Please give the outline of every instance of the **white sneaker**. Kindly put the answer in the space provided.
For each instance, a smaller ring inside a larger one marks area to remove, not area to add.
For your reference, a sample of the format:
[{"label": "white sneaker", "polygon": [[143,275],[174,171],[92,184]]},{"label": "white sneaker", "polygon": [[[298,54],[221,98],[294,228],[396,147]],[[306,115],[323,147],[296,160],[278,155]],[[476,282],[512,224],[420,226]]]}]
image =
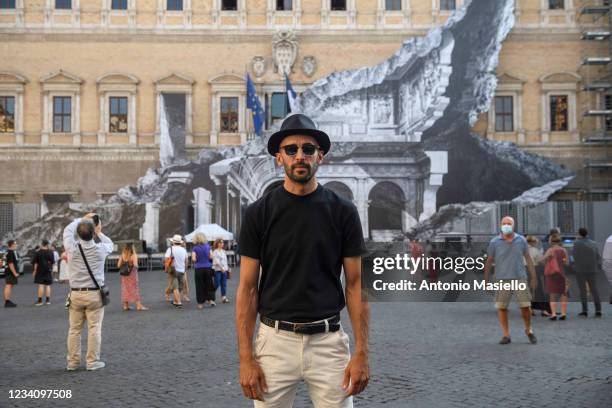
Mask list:
[{"label": "white sneaker", "polygon": [[87,370],[89,371],[93,371],[104,368],[105,366],[105,362],[101,361],[97,361],[92,364],[87,366]]},{"label": "white sneaker", "polygon": [[215,307],[216,305],[217,304],[213,301],[210,301],[210,305],[211,307]]},{"label": "white sneaker", "polygon": [[66,370],[69,371],[74,371],[78,370],[79,366],[73,366],[67,365]]}]

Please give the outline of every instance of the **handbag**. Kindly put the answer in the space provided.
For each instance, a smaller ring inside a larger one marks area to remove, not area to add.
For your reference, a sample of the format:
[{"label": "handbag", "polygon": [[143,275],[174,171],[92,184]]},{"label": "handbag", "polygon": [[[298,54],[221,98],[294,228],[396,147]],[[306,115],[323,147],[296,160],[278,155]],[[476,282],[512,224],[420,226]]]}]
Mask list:
[{"label": "handbag", "polygon": [[109,305],[110,301],[110,292],[107,286],[100,286],[94,276],[92,272],[85,256],[84,252],[80,243],[79,242],[78,246],[88,272],[96,287],[99,290],[103,306]]},{"label": "handbag", "polygon": [[173,264],[174,260],[172,249],[172,247],[170,247],[171,251],[171,255],[170,257],[165,259],[164,264],[164,268],[166,272],[171,273],[171,268]]},{"label": "handbag", "polygon": [[129,262],[123,262],[121,268],[120,266],[119,272],[121,276],[129,276],[131,272],[132,268],[130,266]]},{"label": "handbag", "polygon": [[554,250],[552,254],[552,257],[547,260],[545,266],[544,271],[544,275],[546,276],[550,276],[556,274],[561,274],[562,272],[556,253],[558,251]]}]

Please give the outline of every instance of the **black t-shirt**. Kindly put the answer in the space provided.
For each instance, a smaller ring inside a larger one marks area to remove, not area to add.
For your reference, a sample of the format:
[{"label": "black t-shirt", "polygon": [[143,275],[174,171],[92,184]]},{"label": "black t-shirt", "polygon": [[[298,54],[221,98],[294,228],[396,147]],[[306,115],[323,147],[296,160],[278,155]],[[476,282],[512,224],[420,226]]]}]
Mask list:
[{"label": "black t-shirt", "polygon": [[239,254],[260,260],[262,272],[259,288],[259,301],[258,310],[261,315],[272,319],[299,322],[318,320],[334,315],[344,308],[345,301],[340,278],[343,258],[362,255],[366,249],[357,208],[350,202],[320,185],[313,193],[303,196],[291,194],[281,185],[248,207],[242,222],[239,244]]},{"label": "black t-shirt", "polygon": [[37,269],[37,273],[42,276],[44,275],[51,274],[54,261],[53,251],[49,250],[45,250],[41,249],[36,252],[34,256],[33,263],[38,265]]},{"label": "black t-shirt", "polygon": [[8,250],[6,257],[5,273],[9,273],[12,274],[12,272],[10,269],[9,264],[12,263],[15,270],[15,272],[19,273],[19,269],[18,260],[14,250]]}]

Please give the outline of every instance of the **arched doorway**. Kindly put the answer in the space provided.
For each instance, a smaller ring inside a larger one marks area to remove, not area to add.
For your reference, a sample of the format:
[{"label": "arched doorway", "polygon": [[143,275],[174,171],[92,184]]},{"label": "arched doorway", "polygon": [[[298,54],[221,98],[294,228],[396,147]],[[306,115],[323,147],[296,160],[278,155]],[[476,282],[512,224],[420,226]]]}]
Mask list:
[{"label": "arched doorway", "polygon": [[326,188],[333,191],[342,197],[352,202],[354,198],[351,189],[345,184],[341,182],[336,181],[332,181],[325,184],[325,188]]},{"label": "arched doorway", "polygon": [[402,231],[402,212],[404,209],[404,195],[402,191],[396,184],[389,182],[380,182],[373,187],[369,193],[368,222],[371,237],[372,231],[379,230],[383,230]]}]

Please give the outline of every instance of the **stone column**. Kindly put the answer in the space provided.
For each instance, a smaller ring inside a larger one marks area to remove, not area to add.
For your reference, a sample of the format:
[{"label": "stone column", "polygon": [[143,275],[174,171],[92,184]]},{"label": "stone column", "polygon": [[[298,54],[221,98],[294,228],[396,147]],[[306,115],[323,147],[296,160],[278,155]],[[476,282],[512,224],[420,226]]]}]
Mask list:
[{"label": "stone column", "polygon": [[211,192],[206,189],[200,187],[193,190],[194,198],[194,228],[196,228],[202,224],[211,224],[213,205],[214,203]]},{"label": "stone column", "polygon": [[148,247],[152,248],[155,252],[159,250],[159,215],[160,205],[157,203],[145,203],[145,221],[142,227],[142,237],[146,242]]},{"label": "stone column", "polygon": [[443,181],[443,177],[448,171],[448,153],[445,151],[425,151],[425,153],[430,159],[430,172],[429,177],[425,182],[423,197],[423,210],[419,217],[419,221],[422,221],[431,217],[436,211],[437,196],[437,191],[441,186]]}]

